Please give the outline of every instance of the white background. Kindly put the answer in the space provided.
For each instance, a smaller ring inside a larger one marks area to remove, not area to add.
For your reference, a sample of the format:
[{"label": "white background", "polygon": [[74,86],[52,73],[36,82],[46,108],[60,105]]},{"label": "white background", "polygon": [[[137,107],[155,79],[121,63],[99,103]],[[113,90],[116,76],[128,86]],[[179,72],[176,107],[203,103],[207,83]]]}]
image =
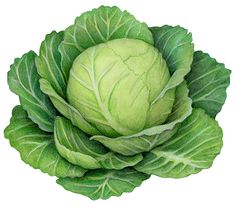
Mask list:
[{"label": "white background", "polygon": [[216,159],[213,166],[208,170],[204,170],[199,174],[180,180],[160,178],[153,176],[132,192],[117,198],[113,197],[106,201],[98,200],[96,204],[118,204],[123,203],[127,204],[136,203],[192,204],[209,203],[218,204],[222,203],[231,204],[235,203],[235,125],[234,121],[235,93],[235,81],[234,77],[235,71],[235,31],[234,22],[235,16],[233,0],[212,1],[208,0],[177,0],[151,0],[68,0],[64,1],[54,0],[1,0],[0,5],[0,117],[0,203],[9,204],[17,203],[21,204],[46,204],[51,203],[62,204],[66,203],[73,204],[86,204],[95,203],[88,198],[66,191],[55,183],[56,179],[30,167],[21,161],[18,152],[11,147],[3,135],[3,130],[9,121],[12,108],[19,103],[17,97],[8,90],[6,74],[15,57],[19,57],[29,50],[38,51],[41,42],[44,38],[45,34],[49,33],[54,29],[58,31],[62,30],[74,22],[75,17],[86,11],[101,5],[116,5],[131,12],[138,20],[146,22],[149,26],[169,24],[174,25],[180,25],[192,32],[196,50],[200,49],[209,53],[219,61],[224,63],[234,72],[231,77],[231,84],[228,90],[228,97],[222,111],[217,118],[224,132],[224,146],[221,153]]}]

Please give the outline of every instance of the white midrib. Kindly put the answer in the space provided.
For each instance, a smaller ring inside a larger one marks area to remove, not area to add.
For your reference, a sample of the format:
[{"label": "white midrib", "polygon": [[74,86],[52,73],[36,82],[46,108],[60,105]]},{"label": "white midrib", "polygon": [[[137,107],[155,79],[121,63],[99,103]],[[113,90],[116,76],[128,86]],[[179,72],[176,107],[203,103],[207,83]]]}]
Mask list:
[{"label": "white midrib", "polygon": [[[99,93],[98,86],[98,85],[95,79],[94,68],[94,63],[93,65],[94,60],[91,60],[91,79],[94,93],[97,100],[99,106],[103,115],[110,125],[111,129],[112,128],[119,133],[124,133],[122,132],[129,133],[133,133],[128,129],[123,127],[114,119],[105,105],[102,101]],[[95,51],[95,49],[94,48],[92,59],[94,59]]]},{"label": "white midrib", "polygon": [[154,154],[159,157],[164,157],[169,160],[172,161],[176,162],[177,163],[183,163],[183,164],[191,166],[195,168],[201,168],[200,166],[195,164],[194,162],[193,164],[193,161],[185,157],[181,154],[177,154],[172,152],[167,152],[159,150],[155,150],[157,151],[153,151]]}]

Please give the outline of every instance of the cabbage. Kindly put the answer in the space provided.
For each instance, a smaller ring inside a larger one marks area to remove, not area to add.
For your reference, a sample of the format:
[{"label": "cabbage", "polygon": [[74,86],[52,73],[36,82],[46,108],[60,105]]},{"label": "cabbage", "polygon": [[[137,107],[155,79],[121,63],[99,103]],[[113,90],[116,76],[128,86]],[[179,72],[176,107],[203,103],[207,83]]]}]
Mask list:
[{"label": "cabbage", "polygon": [[191,33],[179,26],[148,27],[145,23],[141,23],[126,11],[121,11],[118,7],[102,7],[89,11],[76,18],[75,23],[63,31],[59,32],[54,31],[47,35],[41,45],[39,54],[30,51],[14,61],[8,74],[8,83],[11,91],[19,96],[20,104],[13,109],[10,123],[5,130],[5,136],[10,142],[11,146],[18,150],[23,161],[34,168],[50,175],[58,177],[57,183],[67,190],[87,196],[92,199],[107,199],[112,196],[119,196],[124,192],[130,192],[152,175],[169,178],[182,178],[199,172],[211,166],[215,158],[220,152],[222,145],[222,131],[215,119],[226,99],[226,90],[229,85],[230,70],[202,51],[194,51]]}]

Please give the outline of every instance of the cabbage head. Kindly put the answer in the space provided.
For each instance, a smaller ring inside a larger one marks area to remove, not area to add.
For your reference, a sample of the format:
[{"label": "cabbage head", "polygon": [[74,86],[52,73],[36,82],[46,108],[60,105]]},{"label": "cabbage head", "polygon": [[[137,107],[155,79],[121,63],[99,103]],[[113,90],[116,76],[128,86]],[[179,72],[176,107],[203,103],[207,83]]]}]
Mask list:
[{"label": "cabbage head", "polygon": [[8,83],[11,91],[19,96],[20,104],[13,109],[9,126],[5,130],[5,136],[10,142],[11,146],[18,150],[23,161],[34,168],[50,175],[58,177],[57,183],[67,190],[87,196],[93,199],[107,199],[112,196],[119,196],[124,192],[130,192],[152,175],[169,178],[180,178],[195,174],[211,166],[215,158],[220,152],[222,145],[222,131],[215,119],[226,99],[226,89],[229,84],[230,70],[204,52],[194,50],[191,33],[179,26],[148,27],[145,23],[141,23],[126,11],[121,11],[118,7],[102,7],[89,11],[76,18],[75,23],[61,32],[54,31],[47,35],[41,44],[39,54],[30,51],[14,61],[8,74]]}]

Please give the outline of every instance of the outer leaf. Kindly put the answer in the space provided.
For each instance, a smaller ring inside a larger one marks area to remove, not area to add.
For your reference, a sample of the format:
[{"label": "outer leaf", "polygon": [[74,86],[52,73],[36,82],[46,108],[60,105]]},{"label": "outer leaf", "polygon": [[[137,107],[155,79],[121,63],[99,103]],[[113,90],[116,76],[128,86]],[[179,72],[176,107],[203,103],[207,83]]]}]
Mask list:
[{"label": "outer leaf", "polygon": [[58,48],[63,39],[63,32],[58,33],[54,31],[52,33],[48,34],[43,42],[42,42],[39,55],[36,59],[36,63],[38,72],[41,77],[44,78],[50,82],[57,93],[64,98],[66,97],[66,88],[67,84],[65,76],[63,72],[64,71],[62,67],[61,66],[61,56],[59,51]]},{"label": "outer leaf", "polygon": [[193,107],[197,108],[201,108],[205,110],[210,116],[215,117],[217,113],[221,110],[226,98],[226,90],[229,85],[230,81],[229,77],[231,72],[231,71],[225,68],[224,64],[219,63],[213,58],[212,58],[207,54],[200,51],[196,51],[194,55],[191,72],[188,74],[187,79],[188,85],[190,92],[190,96],[193,101]]},{"label": "outer leaf", "polygon": [[120,196],[124,192],[131,192],[134,188],[139,186],[145,180],[149,178],[149,176],[145,174],[136,171],[132,169],[127,168],[119,171],[115,170],[94,170],[87,173],[84,177],[80,178],[61,178],[57,180],[57,183],[62,186],[67,190],[87,196],[92,200],[103,199],[107,199],[112,196]]},{"label": "outer leaf", "polygon": [[53,132],[53,127],[54,119],[56,115],[56,111],[46,95],[43,94],[40,89],[38,79],[39,81],[39,76],[37,72],[35,64],[35,59],[36,55],[32,50],[24,55],[20,58],[15,59],[15,63],[11,65],[11,69],[8,73],[8,83],[11,90],[13,92],[19,96],[21,105],[27,112],[29,116],[32,121],[38,124],[41,129],[49,132]]},{"label": "outer leaf", "polygon": [[124,136],[116,138],[109,138],[105,136],[98,135],[91,138],[100,142],[110,149],[121,154],[126,155],[133,155],[144,151],[148,151],[157,145],[161,144],[167,140],[176,132],[177,128],[177,124],[181,123],[184,119],[190,115],[192,110],[191,105],[191,100],[188,96],[188,91],[185,81],[177,88],[176,93],[176,97],[172,112],[165,124],[146,129],[136,134],[128,136]]},{"label": "outer leaf", "polygon": [[10,120],[10,123],[12,123],[16,121],[18,121],[22,119],[24,119],[28,117],[27,112],[21,107],[23,106],[17,105],[19,106],[15,106],[12,111],[12,116]]},{"label": "outer leaf", "polygon": [[222,146],[222,131],[215,120],[211,118],[201,109],[194,109],[192,114],[184,121],[176,134],[168,141],[161,146],[157,147],[147,154],[142,162],[139,163],[135,168],[139,171],[149,174],[153,174],[158,176],[165,177],[179,178],[189,176],[187,175],[198,173],[203,169],[208,168],[212,165],[213,160],[220,151]]},{"label": "outer leaf", "polygon": [[55,123],[55,131],[54,133],[56,146],[59,153],[67,160],[76,165],[82,166],[82,167],[90,169],[104,168],[109,169],[122,169],[129,166],[133,166],[140,162],[143,158],[141,154],[128,157],[117,154],[110,152],[101,144],[95,141],[91,141],[88,135],[76,127],[72,125],[70,121],[66,119],[61,117],[57,117]]},{"label": "outer leaf", "polygon": [[162,53],[164,59],[165,59],[168,66],[169,70],[172,75],[167,85],[166,86],[153,102],[154,104],[158,100],[165,95],[166,91],[175,87],[185,80],[183,79],[190,70],[190,68],[193,58],[193,52],[194,52],[191,33],[190,33],[185,29],[179,26],[174,27],[166,25],[161,27],[157,27],[149,28],[152,32],[154,39],[154,44],[157,49]]},{"label": "outer leaf", "polygon": [[74,60],[81,52],[90,47],[96,45],[100,43],[109,41],[113,39],[126,38],[137,39],[142,40],[150,44],[153,44],[153,39],[150,31],[145,23],[141,23],[126,11],[122,11],[117,7],[108,7],[102,6],[97,9],[94,9],[83,14],[76,19],[75,24],[67,28],[65,32],[64,40],[60,47],[60,51],[62,56],[62,66],[67,73],[67,78],[70,69]]},{"label": "outer leaf", "polygon": [[40,79],[40,87],[43,92],[49,96],[53,104],[59,112],[67,118],[71,120],[72,124],[76,126],[81,128],[83,131],[92,135],[97,134],[99,134],[99,131],[92,126],[84,119],[78,110],[77,110],[72,106],[67,103],[62,97],[57,94],[51,85],[48,81],[44,79]]},{"label": "outer leaf", "polygon": [[28,164],[34,168],[39,169],[45,173],[47,173],[52,176],[63,177],[79,177],[83,175],[86,170],[78,166],[73,165],[68,162],[61,157],[58,153],[56,149],[54,144],[52,135],[49,134],[39,129],[37,125],[28,118],[26,113],[21,106],[16,106],[13,110],[12,115],[11,122],[9,126],[5,129],[4,133],[6,138],[9,139],[11,146],[15,148],[20,154],[23,161]]}]

